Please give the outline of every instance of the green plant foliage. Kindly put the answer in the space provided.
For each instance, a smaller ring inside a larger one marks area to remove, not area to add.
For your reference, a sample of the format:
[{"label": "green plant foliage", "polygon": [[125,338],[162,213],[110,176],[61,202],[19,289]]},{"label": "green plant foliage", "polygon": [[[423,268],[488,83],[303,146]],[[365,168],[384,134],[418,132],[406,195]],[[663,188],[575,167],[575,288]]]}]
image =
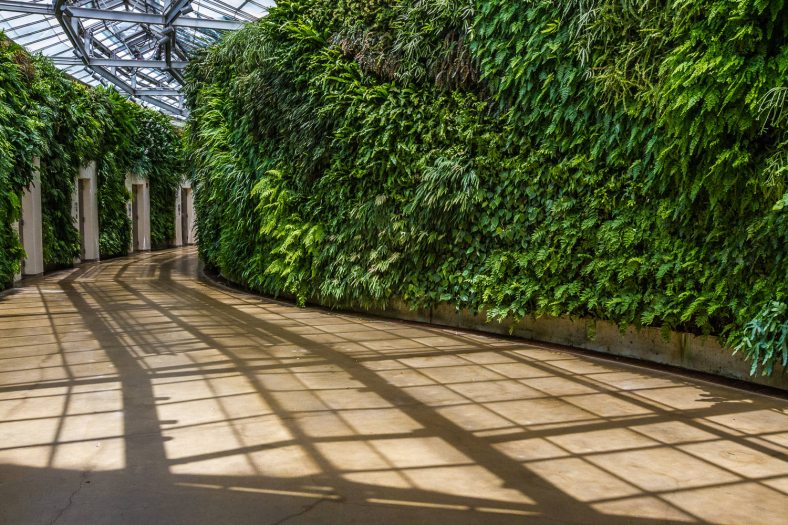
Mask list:
[{"label": "green plant foliage", "polygon": [[40,157],[44,254],[44,263],[49,268],[70,266],[80,251],[79,231],[72,224],[71,201],[80,164],[97,161],[100,243],[101,257],[126,255],[130,240],[130,222],[125,208],[130,197],[125,186],[126,175],[133,172],[149,179],[151,194],[152,242],[157,247],[167,246],[174,236],[174,213],[175,189],[183,174],[182,140],[179,134],[164,116],[126,100],[113,90],[89,88],[74,81],[54,67],[51,62],[42,57],[31,57],[21,48],[0,35],[0,248],[0,288],[10,284],[24,254],[17,233],[11,225],[19,219],[21,192],[31,181],[33,157]]},{"label": "green plant foliage", "polygon": [[113,91],[107,91],[106,96],[110,103],[113,125],[105,130],[103,152],[98,159],[99,191],[100,251],[102,258],[126,255],[131,241],[131,226],[126,209],[130,196],[125,184],[127,174],[132,173],[146,178],[150,184],[151,238],[153,248],[165,248],[174,240],[175,202],[176,190],[184,174],[183,144],[181,135],[163,115],[128,102]]},{"label": "green plant foliage", "polygon": [[34,78],[33,67],[30,59],[22,48],[5,39],[0,32],[0,290],[12,284],[14,275],[20,270],[20,261],[24,254],[18,235],[12,224],[19,220],[21,211],[19,195],[21,191],[31,180],[33,155],[39,151],[42,141],[40,134],[42,125],[30,108],[31,104],[30,95]]},{"label": "green plant foliage", "polygon": [[101,93],[74,82],[60,72],[46,59],[37,56],[35,61],[36,79],[34,94],[35,107],[45,125],[44,150],[41,157],[41,170],[42,207],[43,233],[44,265],[49,268],[70,266],[80,254],[80,243],[79,232],[72,223],[71,212],[71,201],[75,186],[75,178],[80,165],[84,160],[97,158],[101,153],[102,130],[112,124],[100,99]]},{"label": "green plant foliage", "polygon": [[131,222],[127,213],[127,204],[131,197],[125,185],[126,176],[132,169],[140,149],[134,146],[138,130],[136,115],[136,106],[128,103],[114,91],[107,91],[109,109],[114,125],[105,131],[104,150],[97,163],[99,222],[99,252],[102,259],[126,255],[131,242]]},{"label": "green plant foliage", "polygon": [[742,341],[736,346],[736,351],[743,351],[751,357],[752,361],[751,375],[755,373],[759,366],[763,366],[764,374],[771,374],[775,365],[779,363],[784,368],[788,363],[788,324],[786,320],[788,312],[788,303],[773,301],[765,306],[754,319],[746,324]]},{"label": "green plant foliage", "polygon": [[137,107],[137,131],[135,142],[139,150],[137,161],[132,168],[133,172],[146,177],[150,182],[151,243],[154,248],[166,248],[175,238],[175,207],[176,191],[184,173],[182,137],[163,115]]},{"label": "green plant foliage", "polygon": [[267,293],[285,293],[330,304],[374,304],[398,296],[414,307],[444,303],[486,312],[490,318],[568,315],[717,335],[769,374],[781,355],[775,335],[787,321],[785,310],[771,307],[788,301],[788,110],[788,14],[782,0],[660,0],[641,2],[602,0],[440,0],[386,0],[366,1],[281,0],[267,17],[230,36],[194,60],[188,70],[189,140],[193,168],[201,257],[230,278]]}]

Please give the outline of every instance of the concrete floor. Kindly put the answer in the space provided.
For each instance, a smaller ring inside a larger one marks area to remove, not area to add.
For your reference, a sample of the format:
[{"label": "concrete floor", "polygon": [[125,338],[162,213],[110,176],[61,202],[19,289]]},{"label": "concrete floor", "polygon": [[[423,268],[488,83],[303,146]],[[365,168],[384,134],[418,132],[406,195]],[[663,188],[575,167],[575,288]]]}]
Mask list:
[{"label": "concrete floor", "polygon": [[33,281],[0,299],[0,524],[297,524],[573,523],[628,524],[682,523],[785,524],[788,507],[788,404],[781,400],[679,376],[506,339],[283,305],[215,287],[198,279],[195,249],[179,249],[92,265]]}]

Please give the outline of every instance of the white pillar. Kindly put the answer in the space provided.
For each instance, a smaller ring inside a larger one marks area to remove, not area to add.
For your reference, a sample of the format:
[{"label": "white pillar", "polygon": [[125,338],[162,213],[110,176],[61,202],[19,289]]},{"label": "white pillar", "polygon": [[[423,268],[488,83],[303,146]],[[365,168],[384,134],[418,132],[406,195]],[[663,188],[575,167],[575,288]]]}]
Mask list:
[{"label": "white pillar", "polygon": [[140,219],[140,231],[141,233],[139,241],[140,242],[139,249],[143,251],[147,251],[151,250],[150,227],[150,197],[149,184],[148,180],[144,180],[143,183],[139,187],[139,191],[141,195],[137,202],[139,207],[138,216]]},{"label": "white pillar", "polygon": [[126,179],[126,187],[132,197],[128,204],[127,211],[129,217],[132,223],[132,230],[130,252],[139,251],[147,251],[151,249],[150,228],[150,199],[149,182],[140,176],[129,174]]},{"label": "white pillar", "polygon": [[83,261],[99,261],[99,229],[97,195],[97,175],[96,162],[92,161],[80,168],[78,180],[78,190],[83,201],[82,207],[84,215],[83,219],[83,230],[82,247],[84,256]]},{"label": "white pillar", "polygon": [[187,193],[187,200],[186,204],[187,208],[187,212],[188,222],[187,220],[188,228],[186,238],[186,244],[194,244],[196,239],[195,238],[195,215],[194,208],[193,191],[190,187]]},{"label": "white pillar", "polygon": [[[79,233],[80,230],[80,205],[79,200],[80,196],[79,189],[79,181],[77,177],[74,182],[74,186],[71,198],[71,210],[72,224]],[[73,261],[73,265],[80,265],[81,259],[78,255]]]},{"label": "white pillar", "polygon": [[193,195],[190,181],[183,181],[178,188],[176,196],[175,233],[175,246],[182,246],[194,243],[194,225],[195,219],[194,214]]},{"label": "white pillar", "polygon": [[129,199],[127,202],[127,216],[130,222],[132,231],[131,230],[130,240],[128,248],[128,252],[131,253],[135,251],[134,240],[133,210],[132,206],[133,200],[133,177],[131,174],[127,174],[125,180],[125,186],[127,191],[129,195]]},{"label": "white pillar", "polygon": [[[18,283],[22,280],[22,276],[21,271],[20,272],[15,274],[13,279],[14,285]],[[11,227],[18,236],[19,234],[19,225],[18,221],[13,223],[12,223]]]},{"label": "white pillar", "polygon": [[19,227],[21,231],[21,239],[26,255],[22,265],[21,273],[25,276],[39,275],[44,272],[41,197],[40,158],[33,158],[33,179],[29,186],[24,190],[21,201],[22,211],[22,219]]},{"label": "white pillar", "polygon": [[174,246],[183,246],[182,209],[182,186],[179,186],[176,192],[175,211],[175,220],[174,218],[175,233]]}]

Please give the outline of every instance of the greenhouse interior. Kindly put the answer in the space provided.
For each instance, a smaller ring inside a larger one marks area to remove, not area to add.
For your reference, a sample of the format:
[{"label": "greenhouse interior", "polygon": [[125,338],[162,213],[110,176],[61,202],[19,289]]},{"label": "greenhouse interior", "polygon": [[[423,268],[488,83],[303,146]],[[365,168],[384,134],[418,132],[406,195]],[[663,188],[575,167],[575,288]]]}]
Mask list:
[{"label": "greenhouse interior", "polygon": [[788,2],[770,0],[0,0],[0,525],[221,524],[561,524],[648,525],[667,524],[782,525],[788,517]]}]

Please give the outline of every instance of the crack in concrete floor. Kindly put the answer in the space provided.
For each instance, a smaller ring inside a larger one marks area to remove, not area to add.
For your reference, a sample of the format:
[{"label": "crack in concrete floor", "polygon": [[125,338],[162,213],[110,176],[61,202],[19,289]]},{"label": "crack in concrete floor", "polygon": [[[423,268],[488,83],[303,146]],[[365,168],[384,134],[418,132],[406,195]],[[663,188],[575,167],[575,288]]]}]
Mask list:
[{"label": "crack in concrete floor", "polygon": [[54,517],[49,523],[49,525],[54,525],[68,510],[72,506],[74,502],[75,497],[81,492],[84,486],[91,482],[87,479],[89,472],[85,470],[80,478],[78,487],[70,494],[67,502],[65,506],[58,511],[58,512]]}]

